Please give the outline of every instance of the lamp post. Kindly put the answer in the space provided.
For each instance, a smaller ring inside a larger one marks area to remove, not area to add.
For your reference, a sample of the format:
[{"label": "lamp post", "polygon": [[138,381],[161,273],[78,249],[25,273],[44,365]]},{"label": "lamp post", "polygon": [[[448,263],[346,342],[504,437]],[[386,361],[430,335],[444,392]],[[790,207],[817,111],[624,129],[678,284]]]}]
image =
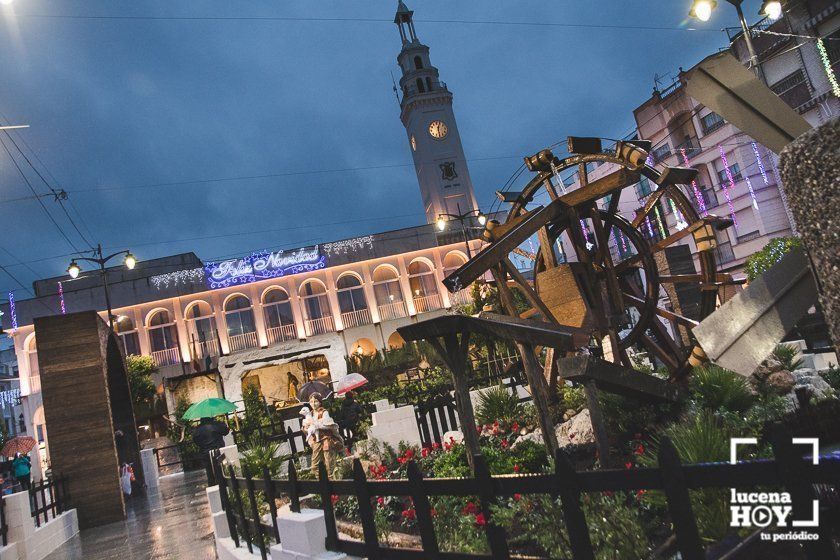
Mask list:
[{"label": "lamp post", "polygon": [[93,251],[94,257],[78,257],[73,259],[68,267],[67,271],[71,278],[76,279],[82,270],[76,261],[81,260],[91,262],[99,265],[100,273],[102,279],[107,309],[109,326],[112,331],[114,327],[113,317],[108,286],[106,268],[106,263],[116,256],[125,255],[124,260],[125,267],[130,270],[134,269],[136,263],[136,259],[132,253],[127,250],[119,251],[107,256],[103,256],[102,248],[99,243]]},{"label": "lamp post", "polygon": [[467,256],[470,260],[472,257],[467,230],[468,228],[477,229],[481,229],[474,226],[466,226],[464,222],[474,217],[482,228],[486,224],[487,220],[486,216],[479,210],[475,209],[464,213],[460,213],[460,206],[458,206],[458,214],[443,213],[438,215],[436,225],[440,231],[444,231],[447,226],[447,222],[451,220],[457,220],[460,224],[466,247]]},{"label": "lamp post", "polygon": [[[735,7],[744,35],[745,41],[750,57],[750,65],[758,69],[758,59],[752,41],[751,31],[745,17],[741,6],[744,0],[725,0]],[[717,7],[717,0],[694,0],[688,15],[706,23],[710,18],[712,11]],[[763,0],[759,14],[774,20],[782,16],[782,6],[780,1],[776,0]]]}]

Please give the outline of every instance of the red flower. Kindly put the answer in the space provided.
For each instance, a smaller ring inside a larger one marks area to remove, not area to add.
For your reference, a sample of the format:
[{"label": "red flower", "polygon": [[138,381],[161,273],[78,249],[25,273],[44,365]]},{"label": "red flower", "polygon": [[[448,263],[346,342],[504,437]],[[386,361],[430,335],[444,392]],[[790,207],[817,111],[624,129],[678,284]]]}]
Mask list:
[{"label": "red flower", "polygon": [[429,454],[429,449],[425,447],[424,447],[421,452],[421,454],[422,458],[426,458]]},{"label": "red flower", "polygon": [[511,431],[515,432],[519,431],[520,427],[517,421],[516,422],[515,420],[511,426]]},{"label": "red flower", "polygon": [[641,498],[645,493],[646,495],[647,490],[643,489],[641,489],[637,491],[636,496],[637,499],[641,499]]},{"label": "red flower", "polygon": [[430,508],[430,516],[432,517],[436,517],[437,513],[436,509],[434,508]]},{"label": "red flower", "polygon": [[517,464],[516,463],[513,467],[514,474],[515,473],[519,473],[520,471],[520,466]]},{"label": "red flower", "polygon": [[644,454],[645,450],[644,446],[640,443],[635,449],[634,452],[636,455],[640,455]]},{"label": "red flower", "polygon": [[520,501],[522,496],[521,495],[520,493],[515,493],[513,496],[514,501]]},{"label": "red flower", "polygon": [[485,517],[483,513],[479,513],[475,515],[475,521],[476,525],[481,526],[485,526],[487,522]]},{"label": "red flower", "polygon": [[466,506],[462,509],[462,513],[467,514],[475,514],[478,510],[476,504],[472,502],[468,502]]},{"label": "red flower", "polygon": [[436,442],[433,442],[431,448],[432,446],[432,450],[436,450],[440,448],[440,444]]},{"label": "red flower", "polygon": [[509,445],[507,440],[506,439],[502,439],[500,443],[500,444],[503,449],[507,449],[508,445]]},{"label": "red flower", "polygon": [[631,469],[633,465],[631,462],[626,462],[625,464],[625,468],[627,469]]},{"label": "red flower", "polygon": [[414,458],[415,454],[413,450],[411,449],[407,449],[404,454],[405,459],[408,460]]},{"label": "red flower", "polygon": [[385,502],[383,497],[378,497],[377,500],[377,502],[379,506],[383,506]]},{"label": "red flower", "polygon": [[416,511],[413,509],[407,509],[403,511],[402,512],[402,516],[407,520],[414,520],[416,517]]},{"label": "red flower", "polygon": [[331,501],[333,505],[335,505],[339,499],[339,496],[334,494],[332,495],[331,496]]}]

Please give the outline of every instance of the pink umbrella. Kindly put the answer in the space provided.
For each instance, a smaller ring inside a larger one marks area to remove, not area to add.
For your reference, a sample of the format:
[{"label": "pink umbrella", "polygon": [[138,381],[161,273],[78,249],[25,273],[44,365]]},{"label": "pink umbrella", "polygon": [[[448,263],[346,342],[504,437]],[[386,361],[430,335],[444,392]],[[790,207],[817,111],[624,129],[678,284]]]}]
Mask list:
[{"label": "pink umbrella", "polygon": [[358,373],[350,373],[338,381],[335,386],[335,394],[344,394],[368,383],[368,381],[365,377]]}]

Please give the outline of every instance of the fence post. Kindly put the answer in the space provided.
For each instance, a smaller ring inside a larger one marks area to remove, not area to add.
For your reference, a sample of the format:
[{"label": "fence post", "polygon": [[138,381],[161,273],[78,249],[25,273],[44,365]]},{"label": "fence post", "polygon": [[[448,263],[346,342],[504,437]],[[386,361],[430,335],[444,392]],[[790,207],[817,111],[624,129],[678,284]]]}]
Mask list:
[{"label": "fence post", "polygon": [[229,466],[229,471],[232,489],[237,503],[238,514],[241,522],[243,532],[249,552],[253,553],[252,541],[251,539],[250,532],[247,521],[237,479],[234,471],[233,466]]},{"label": "fence post", "polygon": [[356,498],[358,502],[359,514],[362,524],[364,539],[368,558],[372,560],[376,560],[380,557],[380,553],[373,509],[371,503],[371,498],[364,470],[359,459],[354,459],[353,464],[353,478]]},{"label": "fence post", "polygon": [[293,457],[297,455],[297,450],[294,436],[291,427],[287,427],[286,434],[288,438],[290,452]]},{"label": "fence post", "polygon": [[565,452],[559,448],[555,455],[555,474],[560,490],[560,494],[564,519],[569,536],[570,546],[574,560],[594,560],[594,556],[587,523],[581,507],[580,498],[581,491],[578,481],[578,475]]},{"label": "fence post", "polygon": [[[265,543],[263,536],[262,526],[260,522],[260,517],[256,500],[255,491],[255,487],[252,478],[248,472],[244,473],[248,498],[251,509],[251,513],[254,519],[255,531],[254,539],[260,551],[262,560],[267,560],[267,557]],[[243,518],[243,522],[247,525],[248,522],[246,518]]]},{"label": "fence post", "polygon": [[[809,520],[815,515],[814,506],[819,511],[819,505],[813,506],[816,501],[811,484],[806,474],[802,458],[803,453],[798,453],[795,449],[789,432],[779,426],[774,426],[770,432],[770,440],[781,480],[791,495],[793,511],[791,519]],[[804,546],[806,557],[810,560],[836,559],[837,555],[832,544],[832,536],[827,523],[821,523],[813,528],[820,538],[815,541],[805,541]]]},{"label": "fence post", "polygon": [[279,544],[280,540],[279,531],[277,521],[277,517],[276,498],[274,484],[267,466],[263,466],[263,477],[266,488],[265,494],[269,506],[270,514],[274,530],[275,542]]},{"label": "fence post", "polygon": [[338,536],[335,519],[334,510],[331,498],[332,498],[331,484],[329,480],[325,462],[319,463],[319,472],[320,494],[325,516],[326,533],[326,537],[325,541],[327,550],[333,551],[337,551],[338,547]]},{"label": "fence post", "polygon": [[479,454],[473,455],[474,472],[474,476],[478,483],[479,491],[479,498],[481,505],[481,510],[484,516],[486,522],[485,529],[492,556],[497,559],[509,559],[510,555],[507,543],[504,529],[498,526],[493,523],[490,508],[495,498],[493,483],[487,464],[483,455]]},{"label": "fence post", "polygon": [[679,550],[684,560],[705,560],[705,554],[700,539],[687,487],[678,454],[669,438],[663,437],[661,441],[658,456],[658,461],[669,512],[673,522]]},{"label": "fence post", "polygon": [[225,512],[228,524],[229,532],[237,548],[239,547],[239,539],[235,521],[229,500],[227,480],[225,477],[220,458],[217,464],[217,468],[219,472],[219,495],[222,507]]},{"label": "fence post", "polygon": [[300,496],[298,481],[298,476],[293,458],[290,458],[288,468],[288,479],[290,487],[290,510],[295,513],[300,513],[300,503],[299,494]]},{"label": "fence post", "polygon": [[422,547],[427,557],[433,560],[439,557],[439,549],[432,517],[429,499],[424,490],[423,477],[415,461],[411,461],[407,467],[410,492],[419,525]]}]

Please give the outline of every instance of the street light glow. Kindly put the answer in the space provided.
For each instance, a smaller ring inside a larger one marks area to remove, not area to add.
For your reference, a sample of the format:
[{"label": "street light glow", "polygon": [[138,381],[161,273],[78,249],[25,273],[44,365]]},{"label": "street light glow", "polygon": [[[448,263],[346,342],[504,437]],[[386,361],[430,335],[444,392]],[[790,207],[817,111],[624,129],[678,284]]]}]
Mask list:
[{"label": "street light glow", "polygon": [[765,0],[762,5],[761,9],[759,13],[766,16],[772,20],[776,20],[780,18],[782,14],[782,6],[780,1],[769,0]]},{"label": "street light glow", "polygon": [[695,0],[689,13],[690,16],[700,20],[701,21],[706,22],[710,19],[712,11],[714,10],[717,4],[716,0]]},{"label": "street light glow", "polygon": [[136,264],[136,259],[134,255],[132,253],[128,252],[125,257],[125,261],[124,261],[126,266],[129,270],[133,270]]},{"label": "street light glow", "polygon": [[8,5],[12,4],[13,0],[0,0],[0,4],[7,5]]},{"label": "street light glow", "polygon": [[487,218],[483,213],[479,213],[477,219],[478,223],[482,226],[486,225],[487,219]]},{"label": "street light glow", "polygon": [[78,277],[81,271],[80,267],[74,259],[70,264],[67,270],[68,274],[74,279]]},{"label": "street light glow", "polygon": [[436,222],[437,227],[440,231],[444,231],[446,227],[446,222],[442,216],[439,216]]}]

